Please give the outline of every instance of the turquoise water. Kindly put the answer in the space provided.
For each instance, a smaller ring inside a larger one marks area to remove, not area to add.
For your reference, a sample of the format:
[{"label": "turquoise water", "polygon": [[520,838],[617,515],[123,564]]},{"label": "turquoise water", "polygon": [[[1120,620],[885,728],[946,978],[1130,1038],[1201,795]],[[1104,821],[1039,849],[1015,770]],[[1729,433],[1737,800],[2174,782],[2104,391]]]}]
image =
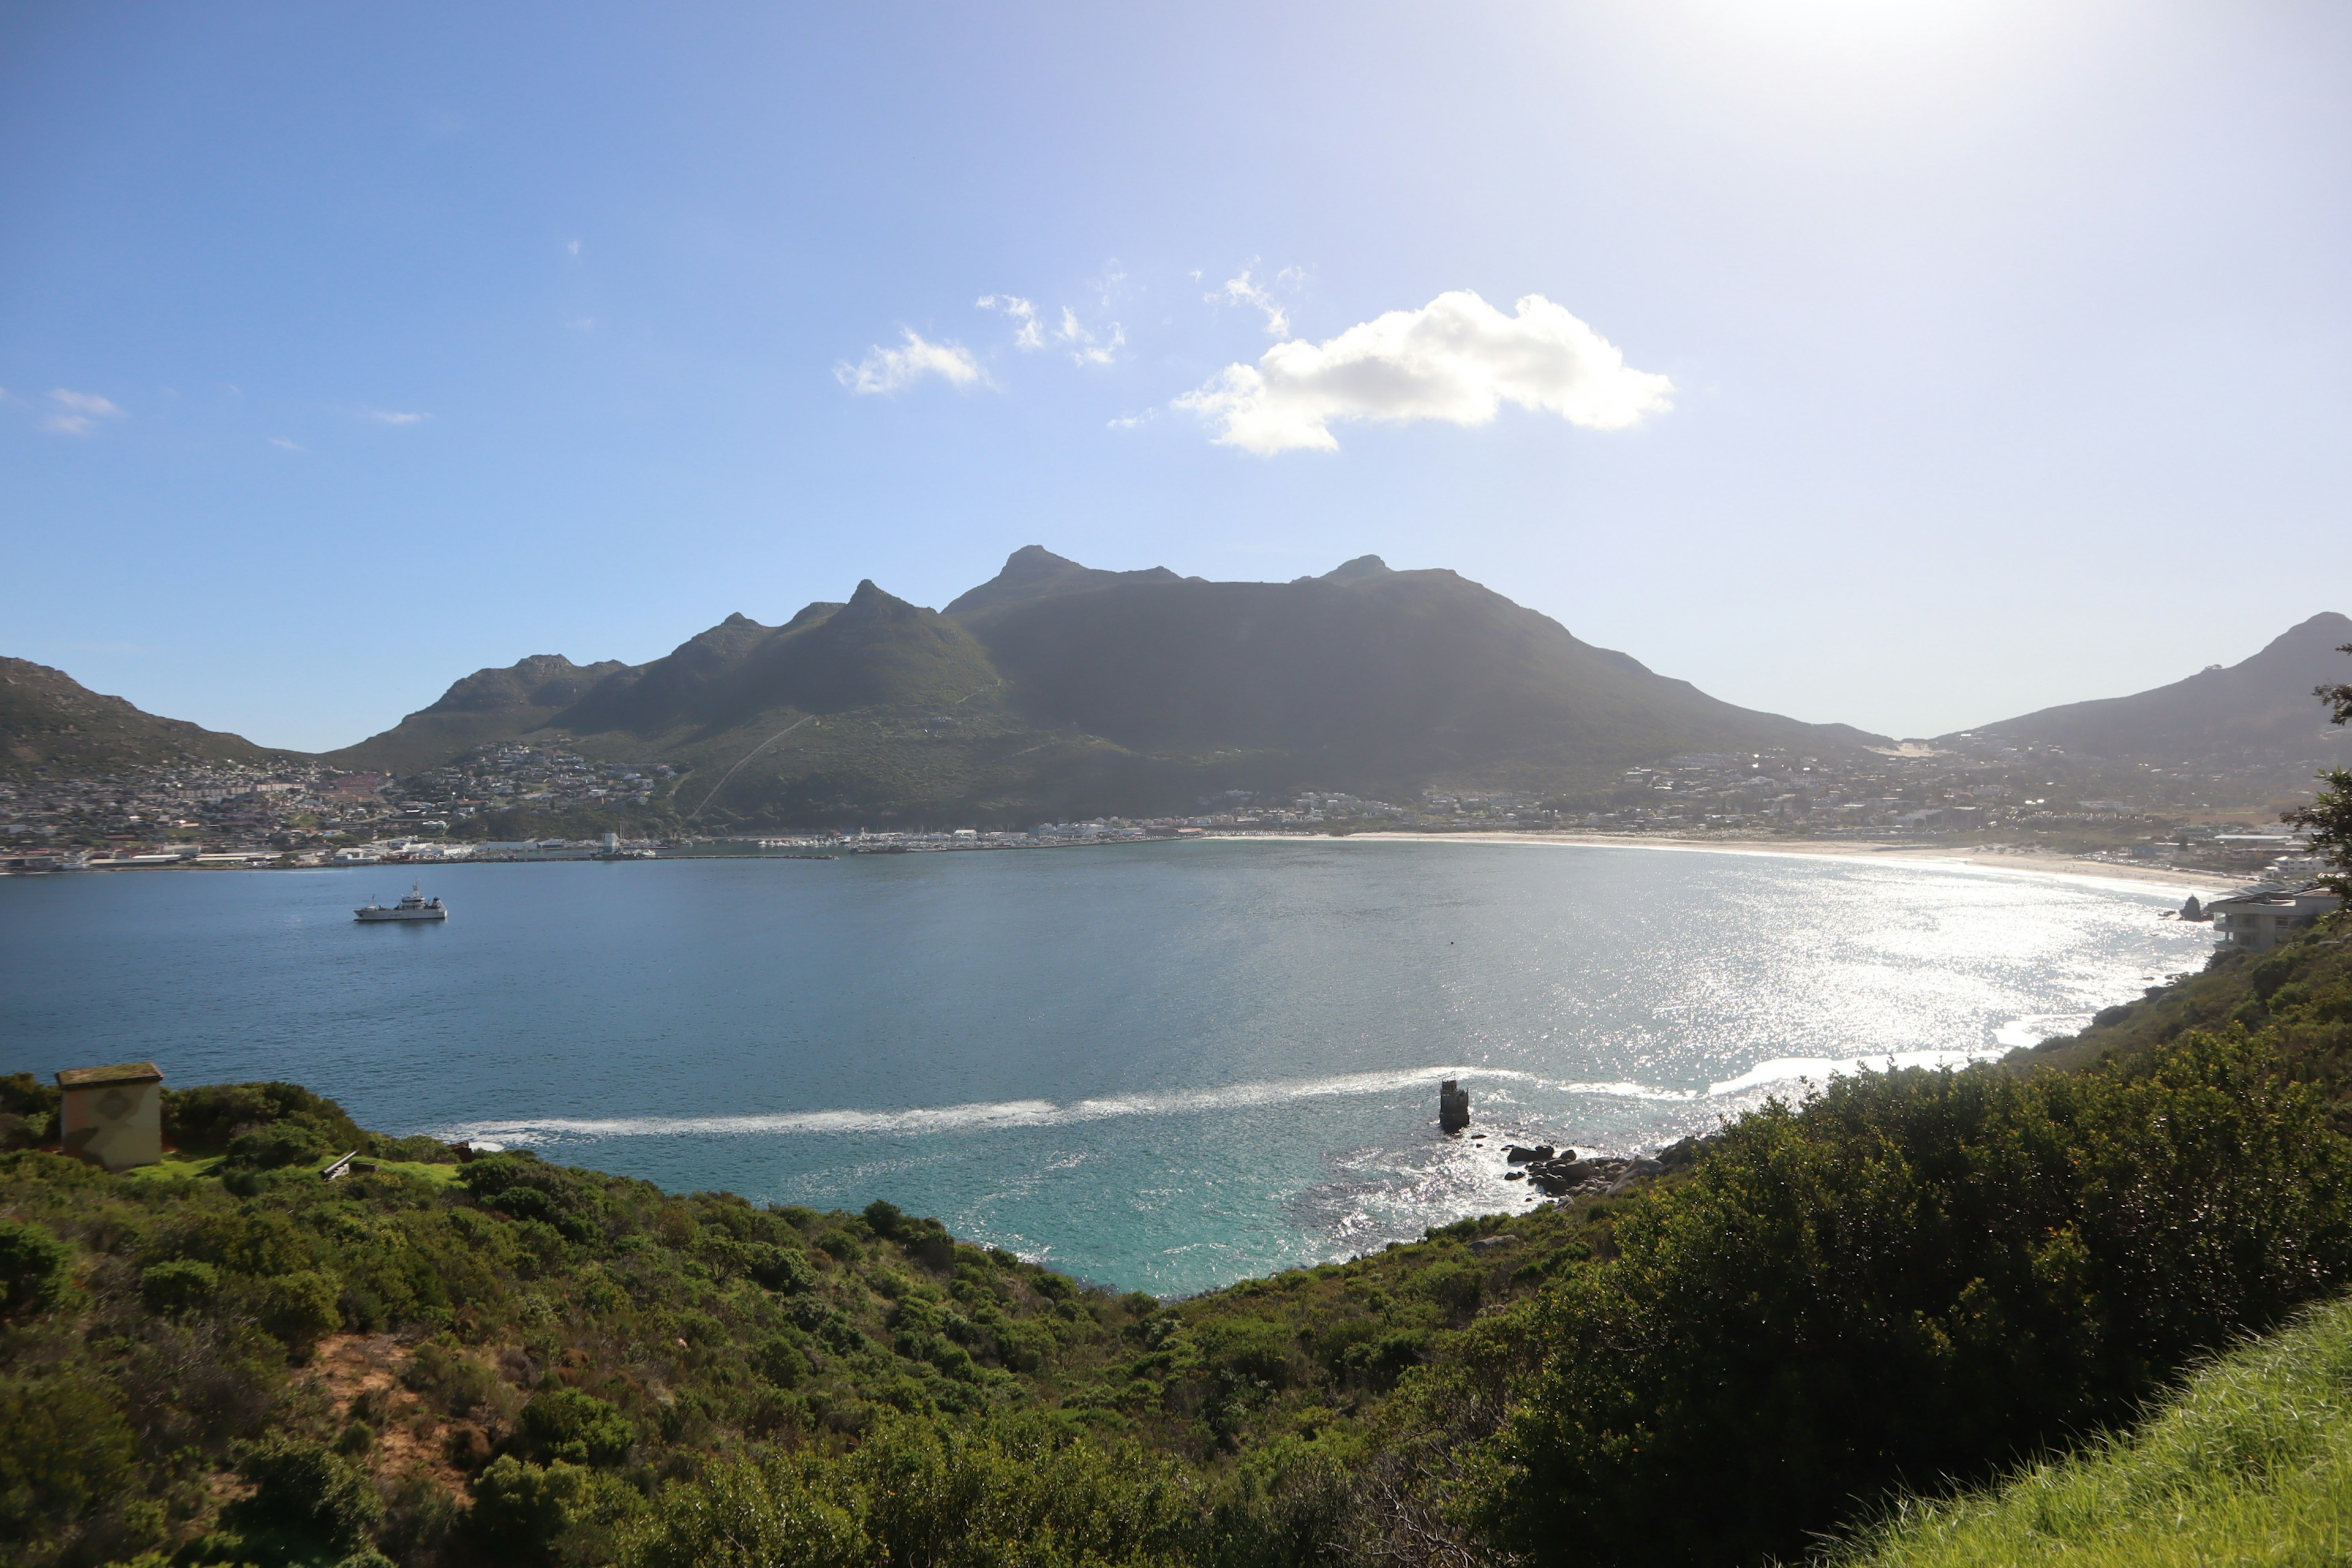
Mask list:
[{"label": "turquoise water", "polygon": [[[1543,1140],[1619,1152],[1669,1141],[1856,1059],[1951,1060],[2038,1038],[2205,957],[2210,932],[2158,919],[2181,893],[2085,879],[1853,860],[1607,847],[1359,841],[1202,843],[809,860],[434,867],[424,879],[455,911],[445,926],[358,926],[351,907],[406,890],[408,871],[117,873],[0,879],[0,1071],[153,1058],[174,1083],[280,1077],[331,1093],[370,1127],[497,1142],[688,1189],[728,1187],[758,1200],[859,1207],[877,1196],[1093,1279],[1161,1292],[1190,1291],[1297,1263],[1352,1255],[1463,1215],[1526,1205],[1525,1184],[1503,1182],[1502,1142]],[[1433,1126],[1437,1079],[1464,1078],[1485,1142],[1443,1137]]]}]

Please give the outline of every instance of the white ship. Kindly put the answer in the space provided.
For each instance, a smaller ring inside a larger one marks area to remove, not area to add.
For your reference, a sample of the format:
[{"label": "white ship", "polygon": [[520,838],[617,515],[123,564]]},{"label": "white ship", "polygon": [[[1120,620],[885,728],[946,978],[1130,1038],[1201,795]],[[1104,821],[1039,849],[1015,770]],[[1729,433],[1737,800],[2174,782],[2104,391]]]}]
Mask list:
[{"label": "white ship", "polygon": [[441,921],[448,918],[448,911],[437,896],[429,900],[423,896],[419,883],[413,885],[411,893],[401,898],[394,906],[385,907],[372,899],[369,904],[355,910],[355,918],[362,922],[383,921]]}]

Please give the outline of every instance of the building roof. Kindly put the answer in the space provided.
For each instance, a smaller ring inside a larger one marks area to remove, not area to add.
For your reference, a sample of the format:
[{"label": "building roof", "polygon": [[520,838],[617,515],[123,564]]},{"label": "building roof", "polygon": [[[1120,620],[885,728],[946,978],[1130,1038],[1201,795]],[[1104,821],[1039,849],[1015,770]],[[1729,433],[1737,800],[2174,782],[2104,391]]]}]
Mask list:
[{"label": "building roof", "polygon": [[96,1085],[162,1081],[163,1075],[154,1064],[149,1062],[125,1064],[59,1070],[55,1076],[58,1085],[63,1089],[83,1088]]}]

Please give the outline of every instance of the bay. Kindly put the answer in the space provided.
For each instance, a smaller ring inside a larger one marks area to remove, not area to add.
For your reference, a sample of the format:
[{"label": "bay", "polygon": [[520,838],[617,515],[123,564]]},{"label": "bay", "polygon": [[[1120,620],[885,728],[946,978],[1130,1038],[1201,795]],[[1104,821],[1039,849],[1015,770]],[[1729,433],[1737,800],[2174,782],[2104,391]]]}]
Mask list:
[{"label": "bay", "polygon": [[[1171,1294],[1370,1249],[1465,1215],[1527,1206],[1526,1185],[1504,1181],[1507,1141],[1622,1152],[1657,1145],[1855,1064],[1958,1062],[2078,1026],[2090,1012],[2204,960],[2210,931],[2158,919],[2180,890],[1939,864],[1602,847],[1346,840],[1186,843],[841,858],[449,866],[423,868],[454,916],[442,926],[357,925],[352,906],[404,890],[409,870],[101,874],[0,879],[0,1071],[154,1058],[173,1083],[283,1078],[338,1098],[365,1126],[504,1143],[685,1189],[726,1188],[761,1201],[858,1207],[877,1197],[1104,1284]],[[1434,1124],[1437,1082],[1463,1079],[1484,1141],[1443,1136]]]}]

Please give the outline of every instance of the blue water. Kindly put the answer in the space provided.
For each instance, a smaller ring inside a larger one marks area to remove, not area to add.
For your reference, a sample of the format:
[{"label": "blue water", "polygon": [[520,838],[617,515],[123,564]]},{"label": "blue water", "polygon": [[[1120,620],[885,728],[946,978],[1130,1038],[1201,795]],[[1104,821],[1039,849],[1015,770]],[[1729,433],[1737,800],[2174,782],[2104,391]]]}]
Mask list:
[{"label": "blue water", "polygon": [[[687,1189],[728,1187],[758,1200],[859,1207],[877,1196],[1090,1279],[1168,1293],[1362,1251],[1460,1215],[1527,1205],[1526,1186],[1501,1180],[1510,1139],[1622,1151],[1670,1141],[1855,1059],[1953,1060],[2040,1038],[2205,957],[2210,932],[2158,919],[2181,893],[2076,879],[1857,860],[1608,847],[1360,841],[1192,843],[838,859],[451,866],[425,872],[455,913],[444,926],[358,926],[352,906],[406,890],[407,871],[131,872],[0,879],[0,1071],[154,1058],[173,1083],[287,1078],[336,1097],[366,1126],[502,1142]],[[1463,1077],[1486,1142],[1444,1138],[1433,1126],[1437,1079]]]}]

